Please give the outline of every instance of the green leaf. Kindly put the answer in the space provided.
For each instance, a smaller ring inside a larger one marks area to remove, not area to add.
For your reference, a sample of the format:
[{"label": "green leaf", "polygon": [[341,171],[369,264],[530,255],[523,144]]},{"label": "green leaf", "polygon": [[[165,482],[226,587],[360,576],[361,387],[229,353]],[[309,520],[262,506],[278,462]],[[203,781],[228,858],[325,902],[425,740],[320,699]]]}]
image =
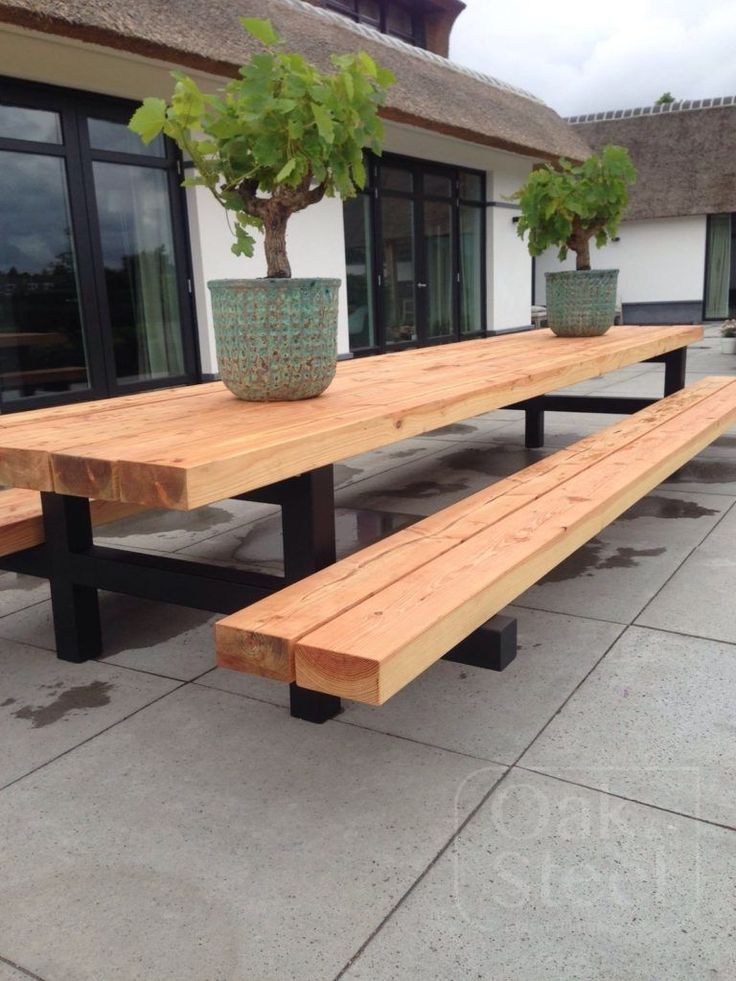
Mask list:
[{"label": "green leaf", "polygon": [[266,46],[274,46],[279,42],[280,38],[269,19],[240,17],[240,22],[247,32]]},{"label": "green leaf", "polygon": [[166,119],[166,104],[164,99],[149,97],[144,99],[142,104],[134,113],[129,122],[128,126],[131,130],[139,135],[144,143],[148,144],[162,132]]},{"label": "green leaf", "polygon": [[329,113],[321,106],[317,104],[313,104],[312,109],[313,114],[320,136],[329,143],[332,143],[334,139],[334,128],[332,119]]},{"label": "green leaf", "polygon": [[280,170],[275,179],[276,184],[282,183],[294,170],[296,165],[296,158],[291,158]]}]

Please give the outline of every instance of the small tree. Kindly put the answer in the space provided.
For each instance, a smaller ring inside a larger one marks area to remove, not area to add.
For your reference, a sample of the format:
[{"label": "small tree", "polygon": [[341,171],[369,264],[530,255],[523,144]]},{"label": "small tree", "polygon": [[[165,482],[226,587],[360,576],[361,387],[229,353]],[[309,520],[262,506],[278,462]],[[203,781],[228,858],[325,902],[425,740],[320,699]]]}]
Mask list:
[{"label": "small tree", "polygon": [[590,240],[594,239],[598,249],[615,236],[619,222],[628,202],[627,187],[636,180],[636,172],[627,150],[622,147],[610,145],[603,148],[600,155],[592,155],[576,167],[563,158],[557,168],[548,163],[532,172],[524,186],[512,196],[521,205],[521,214],[517,226],[517,232],[521,238],[528,232],[528,248],[531,256],[540,256],[548,247],[557,246],[559,260],[565,260],[569,249],[576,253],[576,270],[590,270]]},{"label": "small tree", "polygon": [[666,91],[655,100],[655,105],[662,105],[674,103],[675,99],[673,95],[668,91]]},{"label": "small tree", "polygon": [[263,230],[268,277],[285,278],[292,276],[286,250],[286,226],[291,215],[328,196],[352,197],[366,182],[363,154],[366,147],[380,154],[383,130],[378,111],[395,76],[379,66],[365,52],[331,56],[333,71],[323,72],[300,55],[283,51],[281,39],[268,19],[240,18],[244,29],[263,45],[264,50],[252,56],[236,77],[215,95],[204,94],[189,76],[174,71],[176,83],[170,104],[159,98],[146,98],[128,124],[147,144],[163,131],[193,160],[197,174],[184,180],[184,186],[205,186],[234,218],[234,254],[252,257],[255,244],[251,229]]}]

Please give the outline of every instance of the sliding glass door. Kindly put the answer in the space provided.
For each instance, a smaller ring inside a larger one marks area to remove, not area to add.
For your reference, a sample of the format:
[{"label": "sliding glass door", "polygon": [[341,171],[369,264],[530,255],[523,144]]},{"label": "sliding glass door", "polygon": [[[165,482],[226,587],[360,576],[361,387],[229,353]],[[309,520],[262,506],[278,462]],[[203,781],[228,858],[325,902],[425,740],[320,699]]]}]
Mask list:
[{"label": "sliding glass door", "polygon": [[160,140],[145,148],[126,126],[132,107],[113,101],[0,79],[0,385],[2,411],[112,395],[157,385],[183,383],[197,377],[177,155],[168,141]]},{"label": "sliding glass door", "polygon": [[483,174],[403,158],[385,157],[370,163],[370,186],[355,199],[345,203],[344,213],[350,337],[351,351],[365,353],[446,342],[485,333],[484,288],[484,260],[485,192]]}]

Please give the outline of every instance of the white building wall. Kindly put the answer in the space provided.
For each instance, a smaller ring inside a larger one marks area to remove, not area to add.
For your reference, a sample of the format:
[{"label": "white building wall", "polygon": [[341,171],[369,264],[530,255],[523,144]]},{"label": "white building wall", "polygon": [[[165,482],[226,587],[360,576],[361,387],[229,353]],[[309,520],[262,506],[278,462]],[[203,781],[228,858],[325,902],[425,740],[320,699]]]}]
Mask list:
[{"label": "white building wall", "polygon": [[[612,242],[600,250],[592,249],[591,263],[594,268],[619,268],[619,298],[625,304],[653,303],[698,302],[703,298],[706,234],[706,216],[687,217],[624,222],[620,225],[618,242]],[[536,302],[545,303],[545,272],[575,267],[575,256],[571,252],[564,264],[559,263],[555,250],[549,250],[536,261]]]},{"label": "white building wall", "polygon": [[[5,26],[0,31],[0,64],[5,75],[134,100],[153,95],[168,97],[172,87],[170,71],[175,66],[134,55]],[[265,274],[265,262],[259,242],[253,260],[233,256],[230,248],[233,240],[223,210],[205,189],[188,189],[187,194],[195,296],[203,373],[208,374],[217,371],[207,281],[212,279],[257,277]],[[490,206],[487,210],[487,328],[501,331],[530,323],[530,258],[515,232],[514,209]],[[385,151],[485,171],[488,201],[507,203],[505,199],[524,181],[535,160],[400,124],[386,123]],[[339,351],[348,352],[347,306],[342,215],[342,203],[331,198],[293,217],[289,223],[288,246],[293,275],[337,277],[343,280],[339,304]],[[204,89],[212,90],[222,84],[222,79],[197,72],[190,73]]]}]

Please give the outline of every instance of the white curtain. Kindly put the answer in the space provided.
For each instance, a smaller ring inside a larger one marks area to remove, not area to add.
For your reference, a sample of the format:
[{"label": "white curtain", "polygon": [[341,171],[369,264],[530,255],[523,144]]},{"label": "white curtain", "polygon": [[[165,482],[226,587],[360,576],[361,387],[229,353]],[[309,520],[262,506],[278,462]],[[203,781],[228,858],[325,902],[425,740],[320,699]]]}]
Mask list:
[{"label": "white curtain", "polygon": [[710,215],[708,226],[708,262],[705,304],[705,319],[727,319],[729,315],[729,295],[731,276],[732,219],[730,214]]}]

